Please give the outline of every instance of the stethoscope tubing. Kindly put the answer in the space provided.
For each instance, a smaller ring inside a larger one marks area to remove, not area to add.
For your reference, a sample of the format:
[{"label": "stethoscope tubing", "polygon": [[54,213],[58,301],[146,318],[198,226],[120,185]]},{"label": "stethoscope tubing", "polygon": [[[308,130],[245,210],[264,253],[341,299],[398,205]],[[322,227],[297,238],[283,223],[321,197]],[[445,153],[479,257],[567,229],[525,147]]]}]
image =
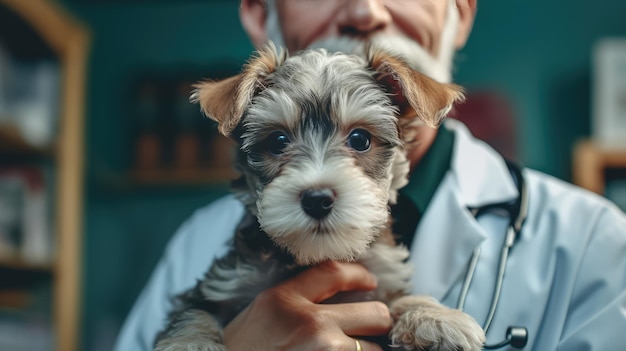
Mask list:
[{"label": "stethoscope tubing", "polygon": [[513,227],[509,227],[507,231],[507,236],[502,250],[501,255],[500,261],[498,267],[498,273],[496,282],[496,286],[494,290],[494,294],[492,298],[492,303],[489,312],[488,316],[483,327],[485,334],[487,333],[493,320],[499,301],[501,293],[504,276],[505,274],[508,257],[510,250],[514,242],[516,235],[515,231]]},{"label": "stethoscope tubing", "polygon": [[[487,334],[494,318],[499,302],[503,284],[504,277],[510,251],[520,233],[524,222],[528,213],[528,196],[523,177],[519,168],[511,163],[506,162],[518,187],[519,194],[518,199],[514,205],[508,204],[497,204],[471,210],[472,214],[477,217],[484,212],[501,208],[507,211],[510,217],[510,222],[507,229],[505,238],[501,251],[496,280],[493,292],[489,311],[483,325],[485,335]],[[457,309],[463,311],[468,293],[476,270],[481,251],[480,247],[477,247],[472,254],[457,303]],[[485,345],[485,349],[492,349],[504,347],[512,342],[511,334],[506,340],[495,345]],[[522,347],[526,344],[527,338],[527,333],[526,328],[510,327],[507,336],[514,328],[522,329],[525,334],[522,342],[520,338],[515,341]]]},{"label": "stethoscope tubing", "polygon": [[473,276],[477,265],[481,250],[479,246],[474,251],[471,258],[465,278],[463,283],[462,288],[457,304],[457,310],[463,311],[465,305],[465,301],[472,281],[473,281]]},{"label": "stethoscope tubing", "polygon": [[[498,305],[507,264],[509,251],[513,244],[516,236],[515,229],[511,225],[507,230],[507,235],[501,252],[496,282],[492,296],[489,312],[483,326],[485,333],[487,333],[492,322]],[[457,309],[463,311],[464,309],[466,299],[469,291],[480,255],[481,250],[479,246],[473,252],[457,303]]]}]

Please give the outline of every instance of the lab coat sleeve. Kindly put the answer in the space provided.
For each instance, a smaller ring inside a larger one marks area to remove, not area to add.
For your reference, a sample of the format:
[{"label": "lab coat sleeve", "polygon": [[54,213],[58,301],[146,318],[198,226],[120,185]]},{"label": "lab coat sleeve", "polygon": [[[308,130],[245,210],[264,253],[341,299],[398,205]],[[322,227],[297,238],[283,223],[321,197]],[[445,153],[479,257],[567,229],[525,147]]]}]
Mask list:
[{"label": "lab coat sleeve", "polygon": [[559,344],[558,350],[577,351],[600,351],[623,350],[626,337],[626,219],[623,212],[613,206],[608,206],[598,218],[579,268],[568,310],[567,316]]},{"label": "lab coat sleeve", "polygon": [[222,199],[207,207],[199,210],[184,223],[175,234],[167,245],[166,250],[128,316],[118,336],[114,350],[119,351],[133,351],[152,350],[156,334],[165,327],[167,315],[172,307],[171,298],[187,289],[191,288],[207,269],[215,257],[224,254],[227,249],[227,242],[241,213],[241,209],[237,204],[233,204],[233,199]]}]

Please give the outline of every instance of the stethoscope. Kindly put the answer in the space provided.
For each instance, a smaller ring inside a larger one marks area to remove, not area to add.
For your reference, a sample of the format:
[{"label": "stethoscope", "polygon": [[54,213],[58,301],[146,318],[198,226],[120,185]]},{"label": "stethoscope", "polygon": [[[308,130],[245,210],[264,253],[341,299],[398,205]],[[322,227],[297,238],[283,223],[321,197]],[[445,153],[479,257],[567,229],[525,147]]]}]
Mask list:
[{"label": "stethoscope", "polygon": [[[496,211],[505,211],[511,220],[507,229],[506,236],[501,252],[496,281],[492,297],[490,309],[483,326],[484,333],[487,335],[498,305],[507,262],[510,251],[520,233],[528,212],[528,194],[520,168],[511,162],[507,161],[507,165],[512,177],[518,188],[519,195],[515,200],[508,202],[489,205],[470,209],[473,215],[477,218],[484,213]],[[509,326],[506,332],[506,339],[496,344],[489,344],[483,345],[484,349],[498,349],[509,345],[514,348],[521,349],[526,346],[528,339],[528,333],[527,328],[516,326]],[[474,275],[480,254],[480,246],[474,250],[471,258],[466,275],[463,282],[457,305],[457,309],[464,310],[465,302]]]}]

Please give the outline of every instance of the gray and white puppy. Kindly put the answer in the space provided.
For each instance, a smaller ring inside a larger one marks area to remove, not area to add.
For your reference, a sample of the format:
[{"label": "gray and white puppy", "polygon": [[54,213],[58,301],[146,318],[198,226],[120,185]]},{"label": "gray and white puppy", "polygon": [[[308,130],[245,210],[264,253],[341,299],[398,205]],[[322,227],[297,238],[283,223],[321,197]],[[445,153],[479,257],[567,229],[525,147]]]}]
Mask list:
[{"label": "gray and white puppy", "polygon": [[241,74],[218,82],[202,82],[197,85],[191,100],[199,103],[204,114],[216,121],[221,134],[234,136],[240,142],[236,165],[243,176],[233,184],[247,211],[235,234],[230,251],[223,257],[216,260],[196,286],[176,297],[167,328],[158,335],[155,347],[157,351],[200,350],[225,350],[222,340],[222,328],[261,292],[312,265],[331,260],[354,261],[364,264],[378,279],[378,286],[375,292],[347,294],[334,301],[376,299],[388,304],[395,323],[389,337],[393,346],[421,350],[481,350],[484,340],[483,330],[470,316],[442,305],[430,297],[409,295],[411,268],[406,262],[408,250],[396,243],[392,233],[389,205],[395,203],[397,190],[406,184],[409,168],[406,153],[419,140],[414,127],[424,124],[436,127],[457,100],[464,99],[459,86],[439,83],[413,70],[401,59],[378,49],[368,48],[365,55],[330,54],[323,49],[302,51],[292,57],[270,45],[251,58]]}]

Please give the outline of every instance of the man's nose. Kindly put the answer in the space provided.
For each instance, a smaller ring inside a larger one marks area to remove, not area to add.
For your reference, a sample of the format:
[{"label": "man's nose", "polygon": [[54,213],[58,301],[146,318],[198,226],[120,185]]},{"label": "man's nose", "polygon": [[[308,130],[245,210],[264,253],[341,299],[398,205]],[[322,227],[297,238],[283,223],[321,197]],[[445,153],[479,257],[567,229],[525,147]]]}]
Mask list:
[{"label": "man's nose", "polygon": [[381,30],[385,29],[390,23],[392,19],[384,4],[384,0],[345,0],[340,10],[338,23],[340,34],[344,35],[360,37],[361,36],[367,36]]}]

